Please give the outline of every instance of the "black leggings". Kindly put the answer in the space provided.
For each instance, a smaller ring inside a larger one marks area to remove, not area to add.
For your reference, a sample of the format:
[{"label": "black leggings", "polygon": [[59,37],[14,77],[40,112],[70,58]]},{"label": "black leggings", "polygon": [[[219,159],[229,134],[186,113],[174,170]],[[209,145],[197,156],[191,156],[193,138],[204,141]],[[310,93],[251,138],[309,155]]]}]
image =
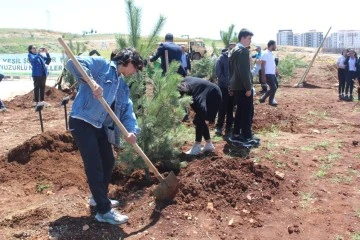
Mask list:
[{"label": "black leggings", "polygon": [[344,94],[345,90],[346,74],[346,70],[344,69],[339,68],[338,71],[338,76],[339,84],[338,91],[339,95]]},{"label": "black leggings", "polygon": [[195,124],[196,136],[195,141],[197,142],[201,142],[202,138],[203,136],[206,141],[209,140],[210,140],[210,134],[209,129],[205,121],[205,117],[200,113],[196,113],[193,123]]}]

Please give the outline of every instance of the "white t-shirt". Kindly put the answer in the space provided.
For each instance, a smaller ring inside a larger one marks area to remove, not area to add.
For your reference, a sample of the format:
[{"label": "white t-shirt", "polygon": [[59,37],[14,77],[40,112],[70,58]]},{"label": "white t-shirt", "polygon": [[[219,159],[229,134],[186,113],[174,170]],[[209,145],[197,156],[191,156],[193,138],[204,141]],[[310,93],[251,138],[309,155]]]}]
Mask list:
[{"label": "white t-shirt", "polygon": [[353,58],[353,60],[350,56],[349,61],[349,71],[353,71],[356,72],[356,68],[355,64],[356,62],[356,58]]},{"label": "white t-shirt", "polygon": [[265,74],[270,74],[275,75],[276,73],[276,69],[275,58],[272,52],[267,49],[266,51],[265,49],[263,56],[262,54],[261,60],[265,61]]},{"label": "white t-shirt", "polygon": [[344,63],[346,59],[343,55],[342,55],[338,58],[337,63],[338,68],[345,69],[345,67]]}]

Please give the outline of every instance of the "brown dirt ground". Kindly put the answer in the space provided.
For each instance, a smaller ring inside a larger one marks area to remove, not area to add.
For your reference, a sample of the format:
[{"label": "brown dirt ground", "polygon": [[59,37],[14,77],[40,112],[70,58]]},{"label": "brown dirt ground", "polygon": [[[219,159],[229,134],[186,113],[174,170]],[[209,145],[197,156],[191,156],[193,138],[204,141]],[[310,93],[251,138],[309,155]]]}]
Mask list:
[{"label": "brown dirt ground", "polygon": [[[263,139],[260,147],[249,151],[235,147],[218,137],[214,137],[216,149],[215,153],[193,157],[179,155],[180,159],[188,161],[189,165],[178,173],[180,188],[174,200],[167,204],[155,202],[151,193],[158,183],[153,177],[150,182],[146,180],[142,171],[136,171],[126,178],[118,166],[114,171],[109,195],[121,201],[119,210],[130,217],[129,223],[119,226],[95,223],[94,212],[87,204],[88,189],[81,159],[71,136],[65,129],[64,109],[58,105],[65,94],[55,89],[49,89],[46,99],[52,106],[43,110],[43,117],[45,133],[41,133],[39,117],[31,106],[32,93],[17,97],[6,103],[11,111],[1,114],[0,123],[0,239],[175,239],[246,239],[250,240],[271,239],[354,239],[360,235],[359,217],[360,211],[358,182],[360,175],[360,136],[360,106],[353,108],[354,104],[337,100],[336,79],[331,76],[335,71],[316,63],[309,74],[305,88],[292,88],[306,69],[298,69],[294,77],[280,88],[276,96],[279,106],[275,108],[255,101],[254,131]],[[189,148],[188,143],[182,150]]]}]

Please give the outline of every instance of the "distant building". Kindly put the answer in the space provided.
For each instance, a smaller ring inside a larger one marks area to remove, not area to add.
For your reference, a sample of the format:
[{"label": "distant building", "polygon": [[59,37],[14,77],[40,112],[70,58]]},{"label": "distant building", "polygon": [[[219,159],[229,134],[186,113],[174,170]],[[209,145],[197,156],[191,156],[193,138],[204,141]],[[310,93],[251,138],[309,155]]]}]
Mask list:
[{"label": "distant building", "polygon": [[307,47],[314,47],[316,48],[320,46],[322,41],[323,41],[323,33],[315,30],[311,30],[309,31],[301,34],[302,42],[302,46]]},{"label": "distant building", "polygon": [[293,45],[296,46],[302,46],[302,41],[301,34],[297,33],[293,34]]},{"label": "distant building", "polygon": [[277,45],[293,45],[293,34],[292,30],[279,30],[277,34]]},{"label": "distant building", "polygon": [[331,36],[332,47],[335,48],[352,48],[356,49],[360,48],[360,30],[342,30],[335,33],[332,33]]}]

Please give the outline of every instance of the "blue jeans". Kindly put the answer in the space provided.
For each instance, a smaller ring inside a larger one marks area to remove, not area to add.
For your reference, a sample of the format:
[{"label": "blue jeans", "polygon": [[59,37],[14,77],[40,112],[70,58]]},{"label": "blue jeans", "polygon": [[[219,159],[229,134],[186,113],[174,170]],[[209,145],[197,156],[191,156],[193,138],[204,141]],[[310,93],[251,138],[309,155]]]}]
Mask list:
[{"label": "blue jeans", "polygon": [[111,204],[107,196],[108,190],[108,186],[110,182],[115,160],[111,144],[108,141],[104,128],[95,128],[90,124],[82,120],[70,117],[69,120],[69,128],[81,154],[89,186],[94,199],[97,204],[96,208],[97,212],[103,214],[111,210]]}]

